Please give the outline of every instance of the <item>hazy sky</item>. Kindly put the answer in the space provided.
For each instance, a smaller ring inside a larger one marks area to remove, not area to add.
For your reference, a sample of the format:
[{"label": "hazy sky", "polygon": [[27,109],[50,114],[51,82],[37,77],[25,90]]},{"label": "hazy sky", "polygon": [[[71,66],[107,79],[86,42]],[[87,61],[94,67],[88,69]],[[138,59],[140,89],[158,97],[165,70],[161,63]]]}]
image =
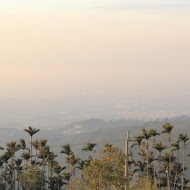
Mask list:
[{"label": "hazy sky", "polygon": [[190,99],[190,89],[189,85],[190,75],[190,0],[184,0],[93,0],[89,1],[85,0],[0,0],[0,105],[0,117],[12,119],[18,118],[22,119],[22,115],[35,120],[36,115],[55,115],[61,113],[67,113],[67,118],[78,117],[99,117],[116,114],[118,105],[126,109],[122,111],[147,111],[170,110],[178,108],[181,112],[189,110],[188,104]]}]

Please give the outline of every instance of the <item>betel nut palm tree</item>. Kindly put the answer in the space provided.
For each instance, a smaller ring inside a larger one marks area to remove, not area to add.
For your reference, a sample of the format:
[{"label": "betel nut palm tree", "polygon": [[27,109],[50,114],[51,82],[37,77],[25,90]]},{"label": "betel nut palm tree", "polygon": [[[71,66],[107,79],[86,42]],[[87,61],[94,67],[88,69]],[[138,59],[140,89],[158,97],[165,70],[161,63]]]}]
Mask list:
[{"label": "betel nut palm tree", "polygon": [[31,151],[30,149],[31,163],[32,165],[32,139],[33,135],[40,131],[40,129],[33,128],[30,126],[29,125],[27,129],[24,129],[24,131],[28,133],[30,137]]},{"label": "betel nut palm tree", "polygon": [[167,148],[165,144],[161,141],[156,143],[155,143],[154,147],[159,153],[159,158],[158,156],[159,164],[159,172],[158,170],[159,174],[159,188],[161,184],[160,172],[161,164],[162,151]]},{"label": "betel nut palm tree", "polygon": [[182,166],[183,170],[182,175],[182,185],[181,189],[183,190],[184,188],[184,180],[185,166],[185,156],[186,142],[187,142],[189,138],[188,138],[187,134],[180,134],[178,138],[178,141],[176,142],[180,143],[181,142],[182,143],[183,155],[183,159]]},{"label": "betel nut palm tree", "polygon": [[167,123],[163,126],[163,130],[162,133],[165,133],[167,135],[167,139],[169,146],[169,153],[168,151],[169,161],[167,171],[167,182],[168,190],[170,190],[170,172],[171,158],[172,155],[170,154],[172,154],[171,149],[171,132],[173,128],[173,125],[169,124],[171,123]]}]

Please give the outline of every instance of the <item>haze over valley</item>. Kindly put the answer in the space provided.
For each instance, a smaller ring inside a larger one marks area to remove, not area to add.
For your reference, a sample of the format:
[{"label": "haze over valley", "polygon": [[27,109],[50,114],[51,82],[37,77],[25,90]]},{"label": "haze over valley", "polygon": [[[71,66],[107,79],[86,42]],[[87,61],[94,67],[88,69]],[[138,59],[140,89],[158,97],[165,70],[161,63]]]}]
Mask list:
[{"label": "haze over valley", "polygon": [[179,1],[151,1],[147,0],[143,1],[127,1],[119,0],[88,2],[80,1],[76,2],[72,0],[68,2],[56,1],[27,1],[23,2],[11,0],[9,4],[5,1],[0,1],[0,12],[1,18],[0,22],[1,32],[0,39],[1,43],[0,50],[0,127],[7,127],[22,128],[27,125],[43,128],[52,129],[80,120],[94,118],[99,118],[107,120],[128,119],[152,120],[183,115],[190,115],[190,90],[189,86],[190,56],[189,52],[190,46],[190,21],[189,1],[185,0]]}]

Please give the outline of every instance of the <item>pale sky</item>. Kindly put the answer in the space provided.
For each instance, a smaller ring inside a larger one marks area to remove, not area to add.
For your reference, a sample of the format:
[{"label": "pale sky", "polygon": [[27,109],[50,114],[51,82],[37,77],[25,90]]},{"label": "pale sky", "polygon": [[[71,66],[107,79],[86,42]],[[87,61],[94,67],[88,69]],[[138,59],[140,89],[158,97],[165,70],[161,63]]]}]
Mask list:
[{"label": "pale sky", "polygon": [[115,114],[117,105],[122,105],[130,111],[130,105],[136,104],[131,109],[138,111],[172,110],[178,108],[182,112],[190,110],[186,103],[190,101],[190,90],[189,86],[190,76],[190,0],[128,0],[94,0],[90,1],[84,0],[0,0],[0,104],[2,105],[0,109],[1,117],[12,119],[19,117],[21,121],[23,113],[34,120],[38,114],[54,115],[65,112],[71,117],[104,117]]}]

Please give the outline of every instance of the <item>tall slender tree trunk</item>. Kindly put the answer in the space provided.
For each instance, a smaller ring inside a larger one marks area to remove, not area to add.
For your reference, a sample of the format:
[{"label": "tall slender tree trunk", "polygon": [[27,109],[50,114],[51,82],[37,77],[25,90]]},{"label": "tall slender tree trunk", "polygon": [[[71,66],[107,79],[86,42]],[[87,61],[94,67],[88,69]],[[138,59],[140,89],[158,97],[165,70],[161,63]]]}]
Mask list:
[{"label": "tall slender tree trunk", "polygon": [[167,180],[168,188],[167,186],[168,190],[170,190],[170,172],[171,158],[171,136],[169,132],[168,136],[169,148],[169,161],[167,175]]},{"label": "tall slender tree trunk", "polygon": [[[139,144],[138,151],[138,163],[140,161],[140,157],[139,152],[140,154],[140,146]],[[141,175],[141,171],[139,169],[139,178]]]},{"label": "tall slender tree trunk", "polygon": [[[48,182],[50,182],[50,177],[49,170],[50,172],[49,166],[49,162],[48,164],[48,168],[47,166],[48,171],[47,172],[48,178]],[[48,190],[50,189],[50,183],[48,183]]]},{"label": "tall slender tree trunk", "polygon": [[[23,165],[25,169],[25,163],[26,161],[23,157]],[[25,153],[25,149],[23,149],[23,155]]]},{"label": "tall slender tree trunk", "polygon": [[43,153],[43,190],[45,189],[45,155]]},{"label": "tall slender tree trunk", "polygon": [[179,155],[179,149],[178,151],[178,167],[179,165],[180,158]]},{"label": "tall slender tree trunk", "polygon": [[[20,189],[20,186],[19,179],[17,183],[18,183],[18,190]],[[19,172],[18,170],[17,173],[17,177],[18,179]]]},{"label": "tall slender tree trunk", "polygon": [[149,173],[149,154],[148,147],[149,149],[148,144],[148,140],[146,140],[147,148],[146,152],[147,156],[147,183],[148,185]]},{"label": "tall slender tree trunk", "polygon": [[184,162],[186,161],[184,161],[185,157],[185,145],[183,142],[183,159],[182,170],[183,168],[182,175],[182,185],[181,190],[185,189],[184,188],[184,178],[185,166]]},{"label": "tall slender tree trunk", "polygon": [[15,158],[16,160],[15,156],[15,152],[13,156],[14,158],[13,166],[14,174],[14,189],[16,189],[16,177],[15,164]]},{"label": "tall slender tree trunk", "polygon": [[[170,190],[170,183],[169,172],[167,170],[167,190]],[[169,166],[168,169],[169,171]]]},{"label": "tall slender tree trunk", "polygon": [[[176,184],[177,180],[178,170],[175,174],[174,185],[174,190],[176,189]],[[177,151],[177,161],[178,163],[177,164],[179,170],[179,148]]]},{"label": "tall slender tree trunk", "polygon": [[[156,168],[155,168],[155,162],[156,160],[155,160],[155,152],[153,148],[153,156],[154,156],[154,165],[153,165],[153,169],[154,171],[153,172],[154,172],[154,183],[156,183]],[[156,140],[154,135],[154,139],[153,139],[153,146],[155,146],[155,142],[156,142]],[[156,184],[156,187],[157,187],[157,184]],[[155,184],[154,185],[155,185]]]},{"label": "tall slender tree trunk", "polygon": [[31,154],[30,152],[31,160],[31,166],[32,164],[32,135],[31,138]]},{"label": "tall slender tree trunk", "polygon": [[159,153],[159,186],[161,189],[161,178],[160,173],[161,163],[161,159],[160,161],[161,157],[161,150]]},{"label": "tall slender tree trunk", "polygon": [[58,190],[60,190],[60,185],[59,174],[58,177]]},{"label": "tall slender tree trunk", "polygon": [[[67,186],[68,184],[68,188],[69,190],[70,183],[70,179],[68,177],[68,182]],[[70,173],[69,162],[68,165],[68,176]],[[69,155],[68,158],[69,160]]]}]

